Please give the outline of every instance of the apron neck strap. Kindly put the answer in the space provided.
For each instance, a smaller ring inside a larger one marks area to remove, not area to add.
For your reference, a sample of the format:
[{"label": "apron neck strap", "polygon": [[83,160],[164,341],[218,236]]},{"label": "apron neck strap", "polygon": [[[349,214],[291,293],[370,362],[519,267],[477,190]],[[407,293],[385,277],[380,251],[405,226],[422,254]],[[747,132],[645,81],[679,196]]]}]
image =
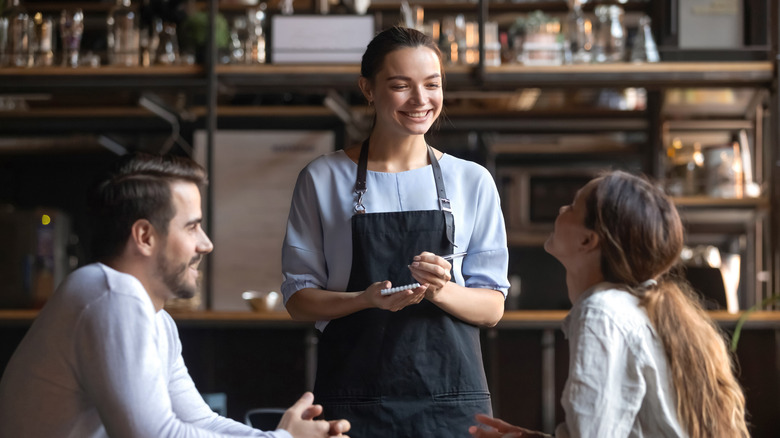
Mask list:
[{"label": "apron neck strap", "polygon": [[[454,229],[450,199],[447,198],[446,191],[440,165],[431,146],[426,144],[428,154],[434,176],[438,199],[439,209],[444,212],[447,219],[447,236],[449,241],[454,245]],[[363,196],[367,191],[366,179],[367,177],[367,167],[369,143],[370,136],[362,144],[358,162],[358,166],[355,187],[355,192],[358,197],[354,210],[356,214],[361,214],[365,212],[365,208],[363,204]]]},{"label": "apron neck strap", "polygon": [[369,141],[370,137],[366,138],[362,144],[361,149],[359,156],[357,176],[355,188],[356,193],[360,194],[364,194],[367,190],[366,183],[367,167],[368,155]]},{"label": "apron neck strap", "polygon": [[429,158],[432,168],[437,191],[440,211],[451,212],[451,208],[450,201],[447,197],[441,170],[439,163],[431,146],[427,144],[427,149]]}]

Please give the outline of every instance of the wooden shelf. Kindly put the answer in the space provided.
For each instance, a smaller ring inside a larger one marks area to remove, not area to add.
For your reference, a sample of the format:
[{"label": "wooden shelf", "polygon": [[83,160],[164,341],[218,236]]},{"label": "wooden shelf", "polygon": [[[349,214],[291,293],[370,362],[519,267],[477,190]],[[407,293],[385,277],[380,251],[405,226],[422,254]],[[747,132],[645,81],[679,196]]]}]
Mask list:
[{"label": "wooden shelf", "polygon": [[727,208],[750,209],[760,209],[769,208],[770,204],[770,200],[766,197],[750,198],[718,198],[703,196],[688,196],[686,197],[674,197],[673,200],[676,206],[683,208]]},{"label": "wooden shelf", "polygon": [[0,93],[13,93],[57,91],[80,89],[85,90],[105,88],[128,89],[171,89],[180,90],[190,88],[199,88],[205,91],[206,79],[204,67],[197,65],[181,66],[121,67],[110,66],[73,68],[58,66],[34,68],[0,68]]},{"label": "wooden shelf", "polygon": [[551,66],[504,65],[496,67],[486,67],[484,79],[486,86],[499,86],[505,88],[509,86],[562,87],[582,87],[586,86],[623,88],[628,87],[692,86],[701,87],[755,85],[770,85],[773,79],[774,70],[772,62],[677,62],[594,64]]},{"label": "wooden shelf", "polygon": [[[478,70],[476,66],[445,66],[448,88],[456,89],[505,90],[509,88],[538,87],[554,87],[567,88],[588,86],[595,87],[624,87],[695,86],[700,87],[754,85],[769,85],[773,77],[773,64],[768,62],[668,62],[639,64],[631,63],[572,65],[552,66],[529,66],[512,64],[486,68],[480,85],[477,76]],[[257,65],[230,65],[218,66],[216,71],[221,81],[227,84],[239,86],[290,87],[304,87],[317,86],[331,88],[354,87],[359,73],[359,65],[283,65],[261,64]]]},{"label": "wooden shelf", "polygon": [[136,118],[143,117],[150,117],[154,118],[158,117],[143,107],[96,107],[90,106],[88,107],[38,108],[26,110],[7,111],[0,113],[1,118],[16,119],[66,118],[101,119],[107,118],[124,117]]},{"label": "wooden shelf", "polygon": [[[221,83],[230,86],[247,87],[276,88],[283,87],[287,90],[304,89],[312,88],[358,90],[357,83],[360,73],[360,66],[356,64],[256,64],[254,65],[221,65],[216,67],[216,72]],[[475,67],[465,66],[446,66],[445,73],[448,84],[457,87],[467,86],[473,82],[471,78]]]},{"label": "wooden shelf", "polygon": [[[486,68],[481,81],[477,78],[478,69],[474,66],[446,66],[445,72],[449,89],[471,89],[488,90],[530,87],[621,87],[695,86],[700,87],[756,85],[770,86],[773,76],[772,62],[663,62],[651,64],[635,64],[631,63],[543,66],[506,65]],[[56,67],[40,68],[0,68],[0,92],[40,91],[44,89],[119,87],[153,88],[206,86],[205,71],[201,65],[186,66],[119,67],[77,68]],[[218,78],[224,85],[266,88],[284,87],[289,90],[298,88],[355,89],[359,73],[359,65],[289,65],[259,64],[255,65],[222,65],[215,67]]]},{"label": "wooden shelf", "polygon": [[[255,312],[177,311],[170,312],[179,326],[221,326],[230,325],[265,326],[281,328],[290,327],[313,327],[313,322],[293,321],[286,312]],[[563,310],[515,310],[506,312],[496,328],[526,328],[533,329],[558,328],[569,311]],[[780,312],[768,311],[759,311],[751,314],[745,325],[746,328],[780,329]],[[23,324],[30,324],[38,314],[38,310],[0,310],[0,325]],[[742,313],[730,314],[724,311],[711,311],[709,315],[722,326],[731,327],[736,324]]]}]

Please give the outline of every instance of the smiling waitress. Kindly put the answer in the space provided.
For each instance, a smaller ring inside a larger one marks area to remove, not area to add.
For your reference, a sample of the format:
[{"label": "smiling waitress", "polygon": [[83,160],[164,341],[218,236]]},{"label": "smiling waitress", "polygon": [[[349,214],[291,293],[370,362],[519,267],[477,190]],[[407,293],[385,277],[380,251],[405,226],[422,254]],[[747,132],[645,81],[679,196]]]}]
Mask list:
[{"label": "smiling waitress", "polygon": [[[287,310],[294,319],[315,321],[322,333],[319,343],[315,395],[328,417],[346,418],[352,423],[352,438],[466,436],[476,413],[492,410],[481,355],[479,327],[494,326],[502,317],[507,287],[508,249],[498,194],[492,176],[480,165],[442,153],[428,145],[424,136],[442,111],[444,81],[440,51],[431,38],[415,30],[395,27],[377,34],[363,54],[359,86],[370,106],[375,107],[375,122],[368,139],[352,148],[329,153],[314,160],[300,174],[295,187],[283,249],[284,295]],[[381,290],[419,282],[421,286],[385,296]],[[441,257],[456,252],[467,252],[466,256],[449,262]]]}]

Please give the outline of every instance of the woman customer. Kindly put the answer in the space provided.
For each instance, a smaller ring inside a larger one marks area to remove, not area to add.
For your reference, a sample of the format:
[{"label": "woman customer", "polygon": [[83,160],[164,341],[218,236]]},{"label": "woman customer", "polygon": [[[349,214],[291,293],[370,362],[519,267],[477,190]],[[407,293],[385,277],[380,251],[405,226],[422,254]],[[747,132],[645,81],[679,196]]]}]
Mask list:
[{"label": "woman customer", "polygon": [[[569,297],[574,306],[562,325],[570,344],[569,374],[562,397],[566,420],[556,428],[556,437],[747,437],[744,395],[734,375],[732,362],[723,335],[702,309],[685,281],[669,272],[677,262],[683,246],[683,229],[679,215],[671,200],[645,179],[620,171],[615,171],[594,179],[578,192],[572,204],[561,208],[553,232],[545,244],[545,250],[564,264]],[[477,438],[546,436],[480,414],[477,419],[483,426],[470,428],[471,435]]]},{"label": "woman customer", "polygon": [[[369,138],[351,148],[330,153],[316,159],[300,173],[294,192],[283,250],[284,281],[282,289],[288,311],[295,320],[313,320],[322,332],[319,342],[315,395],[329,417],[342,416],[350,420],[352,438],[465,436],[475,414],[492,409],[481,356],[478,326],[494,326],[502,316],[507,287],[508,250],[498,194],[491,175],[481,166],[438,151],[427,144],[425,135],[442,112],[444,76],[440,51],[430,37],[411,29],[393,27],[378,34],[368,45],[362,59],[359,88],[376,114]],[[441,256],[466,251],[465,257],[446,260]],[[412,284],[409,288],[389,295],[382,291]]]}]

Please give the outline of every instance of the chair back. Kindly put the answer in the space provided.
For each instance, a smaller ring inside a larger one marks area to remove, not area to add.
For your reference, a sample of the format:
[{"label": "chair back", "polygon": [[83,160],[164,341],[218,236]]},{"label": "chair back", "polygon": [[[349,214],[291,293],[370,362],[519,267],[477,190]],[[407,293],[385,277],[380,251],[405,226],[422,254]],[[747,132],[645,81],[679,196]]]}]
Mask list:
[{"label": "chair back", "polygon": [[245,424],[251,427],[265,431],[271,431],[276,430],[279,423],[286,409],[278,408],[255,408],[247,411],[245,415]]}]

